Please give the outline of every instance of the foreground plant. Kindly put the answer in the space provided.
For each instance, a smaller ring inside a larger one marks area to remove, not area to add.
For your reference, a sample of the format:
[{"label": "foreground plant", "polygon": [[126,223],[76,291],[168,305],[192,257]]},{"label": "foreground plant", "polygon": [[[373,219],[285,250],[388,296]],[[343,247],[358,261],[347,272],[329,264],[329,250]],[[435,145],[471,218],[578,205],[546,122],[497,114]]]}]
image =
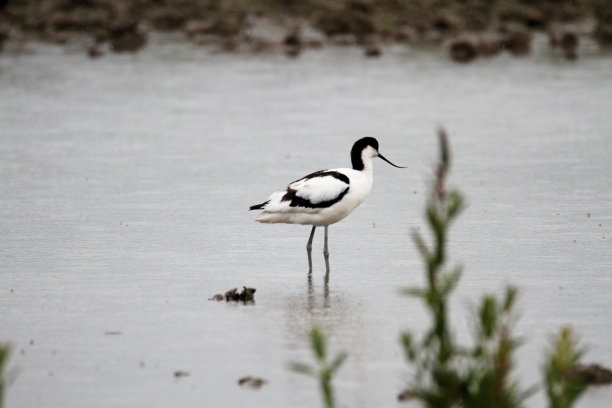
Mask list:
[{"label": "foreground plant", "polygon": [[544,370],[545,386],[550,408],[570,408],[586,389],[590,382],[588,377],[578,369],[581,356],[585,352],[577,347],[577,342],[570,328],[564,328],[554,341],[552,350],[550,351],[544,366]]},{"label": "foreground plant", "polygon": [[347,357],[347,353],[341,352],[330,362],[328,362],[326,340],[324,334],[321,329],[315,326],[311,330],[309,334],[310,338],[311,347],[317,363],[314,367],[305,363],[295,362],[290,363],[290,368],[294,371],[314,378],[319,381],[321,393],[325,408],[335,408],[335,398],[332,384],[332,380],[334,376]]},{"label": "foreground plant", "polygon": [[[403,333],[401,338],[406,357],[416,368],[414,381],[402,395],[404,399],[410,398],[421,402],[425,407],[436,408],[464,407],[469,408],[485,407],[508,408],[522,407],[525,399],[537,391],[538,387],[534,386],[524,390],[512,377],[514,366],[514,353],[521,342],[511,334],[515,320],[513,309],[518,293],[516,287],[508,286],[503,297],[488,294],[482,298],[474,316],[475,329],[473,346],[458,345],[452,337],[447,308],[450,296],[460,278],[462,268],[456,267],[449,271],[446,265],[448,233],[451,225],[464,207],[464,201],[458,190],[446,191],[446,181],[450,167],[450,152],[446,132],[442,128],[439,132],[440,146],[440,156],[426,208],[426,217],[432,238],[432,243],[428,244],[422,234],[415,232],[413,238],[426,266],[426,287],[405,289],[405,293],[423,301],[430,314],[432,320],[430,328],[418,342],[410,332]],[[575,351],[575,344],[570,332],[566,330],[561,333],[555,347],[548,358],[545,381],[551,408],[569,408],[584,390],[579,378],[568,379],[568,374],[574,370],[582,354]]]},{"label": "foreground plant", "polygon": [[8,381],[7,376],[8,378],[6,367],[10,353],[10,346],[7,344],[0,344],[0,408],[3,406],[5,389]]}]

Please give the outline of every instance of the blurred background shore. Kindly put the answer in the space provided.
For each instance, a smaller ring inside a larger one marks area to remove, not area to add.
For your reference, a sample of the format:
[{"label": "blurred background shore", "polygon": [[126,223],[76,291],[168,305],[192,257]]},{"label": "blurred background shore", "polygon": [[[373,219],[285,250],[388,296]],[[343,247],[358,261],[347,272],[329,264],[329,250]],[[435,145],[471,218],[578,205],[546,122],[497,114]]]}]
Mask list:
[{"label": "blurred background shore", "polygon": [[366,57],[378,57],[386,44],[404,44],[445,47],[453,60],[460,62],[470,61],[479,56],[490,56],[507,50],[515,56],[529,55],[533,33],[542,33],[548,36],[550,47],[557,48],[565,59],[576,59],[581,40],[593,41],[603,49],[612,46],[612,2],[605,0],[393,0],[381,2],[369,0],[58,0],[0,0],[0,50],[18,50],[31,41],[61,44],[79,44],[93,59],[109,52],[135,52],[147,45],[149,37],[153,32],[176,32],[188,42],[214,46],[216,50],[228,52],[282,53],[297,57],[303,50],[331,46],[360,46]]}]

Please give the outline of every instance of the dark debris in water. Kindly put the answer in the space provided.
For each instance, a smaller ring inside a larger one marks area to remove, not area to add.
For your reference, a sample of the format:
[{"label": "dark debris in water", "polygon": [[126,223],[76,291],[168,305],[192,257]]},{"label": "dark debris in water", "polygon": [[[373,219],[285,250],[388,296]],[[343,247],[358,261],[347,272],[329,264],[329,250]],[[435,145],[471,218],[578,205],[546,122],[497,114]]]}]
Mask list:
[{"label": "dark debris in water", "polygon": [[258,389],[260,388],[267,383],[267,381],[263,379],[255,377],[249,376],[238,379],[238,384],[241,386],[250,388],[254,389]]},{"label": "dark debris in water", "polygon": [[409,390],[403,390],[398,396],[398,401],[403,402],[403,401],[407,401],[413,398],[413,395],[411,391]]},{"label": "dark debris in water", "polygon": [[186,377],[190,376],[190,373],[186,371],[179,370],[175,371],[174,374],[173,374],[175,378],[179,378]]},{"label": "dark debris in water", "polygon": [[593,385],[605,385],[612,384],[612,371],[597,364],[581,365],[576,366],[569,374],[570,377],[579,377],[583,379],[586,384]]},{"label": "dark debris in water", "polygon": [[239,291],[238,288],[234,288],[227,291],[223,294],[216,294],[208,300],[220,301],[225,300],[228,302],[231,301],[237,302],[240,301],[246,303],[250,303],[254,302],[254,295],[257,289],[253,288],[243,287],[243,291]]}]

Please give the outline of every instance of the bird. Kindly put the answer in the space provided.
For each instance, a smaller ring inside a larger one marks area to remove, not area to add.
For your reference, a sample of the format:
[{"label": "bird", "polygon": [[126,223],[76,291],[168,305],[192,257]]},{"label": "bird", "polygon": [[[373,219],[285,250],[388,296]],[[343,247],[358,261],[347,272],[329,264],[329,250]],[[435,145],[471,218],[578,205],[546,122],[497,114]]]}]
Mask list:
[{"label": "bird", "polygon": [[271,194],[265,202],[251,206],[248,210],[262,210],[253,220],[263,223],[280,223],[312,225],[310,235],[306,246],[310,273],[312,272],[312,243],[316,227],[321,226],[325,227],[324,246],[323,252],[326,266],[326,273],[329,275],[328,226],[338,222],[346,217],[365,200],[371,190],[373,182],[373,170],[372,159],[378,157],[396,168],[407,168],[393,164],[380,153],[378,141],[372,137],[365,137],[355,141],[350,152],[352,168],[339,168],[316,171],[290,183],[285,187]]}]

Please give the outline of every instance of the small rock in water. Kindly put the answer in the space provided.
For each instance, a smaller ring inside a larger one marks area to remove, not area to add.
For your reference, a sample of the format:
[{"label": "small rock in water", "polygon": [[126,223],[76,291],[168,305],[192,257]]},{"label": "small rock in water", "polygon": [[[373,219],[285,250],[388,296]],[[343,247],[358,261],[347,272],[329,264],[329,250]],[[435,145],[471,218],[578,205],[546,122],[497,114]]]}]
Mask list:
[{"label": "small rock in water", "polygon": [[612,371],[608,369],[597,364],[591,364],[587,365],[577,365],[569,374],[570,377],[574,377],[578,376],[584,380],[587,384],[592,385],[601,385],[612,384]]},{"label": "small rock in water", "polygon": [[254,301],[254,294],[257,290],[255,288],[251,288],[243,287],[243,290],[240,294],[240,300],[246,302],[250,302]]},{"label": "small rock in water", "polygon": [[178,370],[174,372],[174,377],[177,378],[186,377],[190,376],[190,373],[185,371]]},{"label": "small rock in water", "polygon": [[250,376],[249,376],[238,379],[238,384],[241,386],[250,388],[254,389],[258,389],[260,388],[267,383],[267,381],[263,379]]},{"label": "small rock in water", "polygon": [[243,287],[243,290],[239,292],[237,288],[234,288],[227,291],[224,296],[226,301],[241,301],[246,303],[249,302],[254,302],[254,294],[257,290],[255,288],[251,288]]},{"label": "small rock in water", "polygon": [[398,401],[406,401],[410,400],[413,396],[410,390],[403,390],[398,396]]},{"label": "small rock in water", "polygon": [[225,292],[225,300],[228,301],[232,300],[235,301],[239,300],[238,296],[238,290],[236,287]]},{"label": "small rock in water", "polygon": [[216,294],[211,298],[208,300],[221,301],[225,299],[225,296],[222,294]]}]

